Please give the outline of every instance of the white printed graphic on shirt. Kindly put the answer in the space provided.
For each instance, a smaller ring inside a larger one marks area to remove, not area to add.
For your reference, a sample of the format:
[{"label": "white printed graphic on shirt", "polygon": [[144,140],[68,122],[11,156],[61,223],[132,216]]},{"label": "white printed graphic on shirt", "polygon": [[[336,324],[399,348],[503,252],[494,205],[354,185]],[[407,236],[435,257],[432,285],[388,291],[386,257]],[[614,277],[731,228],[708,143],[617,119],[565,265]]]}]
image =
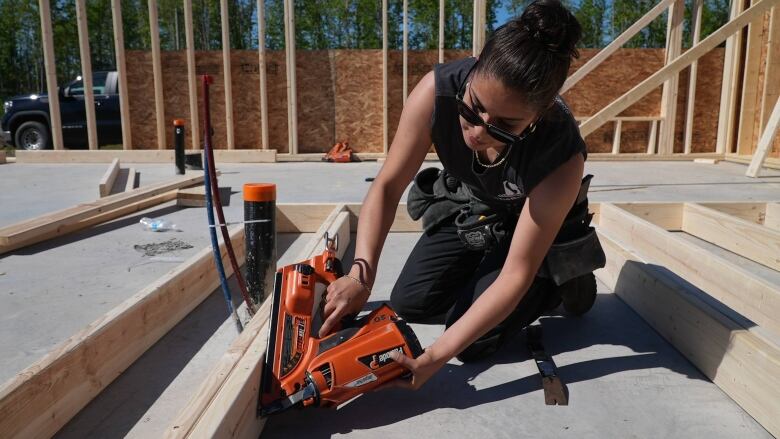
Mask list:
[{"label": "white printed graphic on shirt", "polygon": [[498,198],[503,199],[509,199],[509,200],[521,198],[525,196],[524,190],[521,182],[519,185],[515,183],[508,181],[503,181],[504,194],[498,195]]}]

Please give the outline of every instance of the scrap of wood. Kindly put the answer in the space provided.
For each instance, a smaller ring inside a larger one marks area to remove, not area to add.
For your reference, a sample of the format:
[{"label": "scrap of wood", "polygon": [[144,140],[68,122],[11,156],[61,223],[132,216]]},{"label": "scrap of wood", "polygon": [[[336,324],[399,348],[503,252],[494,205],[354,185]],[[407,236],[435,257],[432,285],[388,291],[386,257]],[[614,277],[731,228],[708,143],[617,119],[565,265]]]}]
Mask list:
[{"label": "scrap of wood", "polygon": [[698,158],[693,160],[694,163],[701,164],[709,164],[714,165],[719,163],[719,159],[709,158]]},{"label": "scrap of wood", "polygon": [[17,223],[0,229],[0,254],[25,246],[68,233],[81,228],[76,226],[91,218],[97,217],[111,211],[118,211],[124,207],[180,188],[202,183],[203,179],[203,173],[193,174],[187,176],[116,194],[105,197],[92,202],[84,203]]},{"label": "scrap of wood", "polygon": [[596,271],[596,276],[602,281],[701,371],[773,435],[780,436],[780,397],[780,350],[777,345],[758,334],[745,328],[700,299],[670,275],[645,263],[644,253],[633,253],[611,233],[599,229],[600,242],[606,254],[607,266]]},{"label": "scrap of wood", "polygon": [[[259,394],[260,379],[268,335],[268,321],[271,309],[271,298],[264,302],[260,309],[208,376],[195,395],[165,433],[166,438],[195,437],[258,437],[265,423],[265,418],[258,418],[256,413]],[[327,230],[330,236],[339,235],[338,257],[342,257],[350,243],[349,220],[349,213],[339,204],[332,212],[304,248],[296,261],[306,260],[322,251],[322,234]]]},{"label": "scrap of wood", "polygon": [[0,151],[0,164],[3,164],[7,163],[6,152],[1,150]]},{"label": "scrap of wood", "polygon": [[137,175],[136,172],[135,168],[132,167],[127,170],[127,178],[124,190],[124,192],[127,192],[132,190],[136,188]]},{"label": "scrap of wood", "polygon": [[[51,437],[107,386],[217,288],[219,281],[213,260],[213,250],[209,247],[200,251],[185,262],[134,295],[55,348],[40,360],[24,370],[0,387],[0,437]],[[237,256],[241,261],[244,257],[244,231],[242,226],[232,230],[230,236]],[[232,273],[230,264],[224,264],[228,276]],[[221,247],[223,260],[227,258],[224,243]]]},{"label": "scrap of wood", "polygon": [[608,203],[601,203],[600,207],[599,228],[625,244],[635,248],[648,262],[662,265],[731,308],[762,327],[780,334],[780,291],[779,287],[716,255],[699,246],[671,233],[660,227],[636,216],[621,207]]},{"label": "scrap of wood", "polygon": [[119,172],[120,168],[120,163],[119,158],[115,158],[111,163],[99,182],[99,194],[100,198],[108,196],[111,192],[117,176]]},{"label": "scrap of wood", "polygon": [[[196,186],[189,188],[182,188],[177,191],[177,206],[184,207],[206,207],[206,195],[204,186]],[[223,206],[229,205],[231,193],[231,187],[219,187],[220,200]]]}]

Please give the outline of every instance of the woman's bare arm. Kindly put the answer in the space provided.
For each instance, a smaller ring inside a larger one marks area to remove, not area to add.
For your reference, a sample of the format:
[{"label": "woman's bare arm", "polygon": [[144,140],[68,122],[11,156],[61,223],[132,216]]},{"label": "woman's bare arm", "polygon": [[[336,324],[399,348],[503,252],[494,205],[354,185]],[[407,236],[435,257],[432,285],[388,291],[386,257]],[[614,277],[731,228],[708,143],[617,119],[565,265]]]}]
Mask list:
[{"label": "woman's bare arm", "polygon": [[[373,285],[380,254],[394,217],[400,199],[404,191],[420,167],[431,144],[430,123],[434,105],[435,89],[433,72],[429,72],[417,85],[408,97],[401,116],[398,127],[386,160],[364,199],[359,215],[354,259],[355,263],[348,272],[349,275],[359,279],[367,285]],[[344,315],[359,312],[368,297],[368,292],[351,279],[335,281],[328,289],[328,301],[324,310],[327,317],[320,330],[320,336],[328,333],[336,322]]]}]

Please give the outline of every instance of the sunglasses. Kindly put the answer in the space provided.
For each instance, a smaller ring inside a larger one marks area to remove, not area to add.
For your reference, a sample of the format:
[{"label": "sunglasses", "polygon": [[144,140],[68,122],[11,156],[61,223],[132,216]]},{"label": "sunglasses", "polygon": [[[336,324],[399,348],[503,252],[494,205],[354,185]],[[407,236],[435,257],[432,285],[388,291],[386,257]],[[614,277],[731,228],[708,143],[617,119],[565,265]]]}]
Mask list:
[{"label": "sunglasses", "polygon": [[475,62],[468,72],[455,97],[458,113],[462,117],[469,123],[476,126],[483,126],[489,135],[495,139],[507,144],[512,144],[521,141],[535,130],[535,123],[530,124],[521,134],[517,135],[494,125],[485,122],[477,112],[463,100],[466,86],[471,75],[478,62]]}]

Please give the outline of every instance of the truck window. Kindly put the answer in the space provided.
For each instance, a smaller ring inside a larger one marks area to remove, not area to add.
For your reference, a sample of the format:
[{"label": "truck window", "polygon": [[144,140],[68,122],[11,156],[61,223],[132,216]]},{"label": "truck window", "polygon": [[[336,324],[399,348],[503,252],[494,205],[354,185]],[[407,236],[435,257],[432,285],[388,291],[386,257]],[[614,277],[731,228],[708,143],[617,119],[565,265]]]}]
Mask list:
[{"label": "truck window", "polygon": [[[101,95],[105,94],[106,83],[107,77],[107,72],[94,72],[93,75],[93,95]],[[83,86],[83,82],[80,78],[70,84],[70,96],[83,96],[84,92]]]}]

